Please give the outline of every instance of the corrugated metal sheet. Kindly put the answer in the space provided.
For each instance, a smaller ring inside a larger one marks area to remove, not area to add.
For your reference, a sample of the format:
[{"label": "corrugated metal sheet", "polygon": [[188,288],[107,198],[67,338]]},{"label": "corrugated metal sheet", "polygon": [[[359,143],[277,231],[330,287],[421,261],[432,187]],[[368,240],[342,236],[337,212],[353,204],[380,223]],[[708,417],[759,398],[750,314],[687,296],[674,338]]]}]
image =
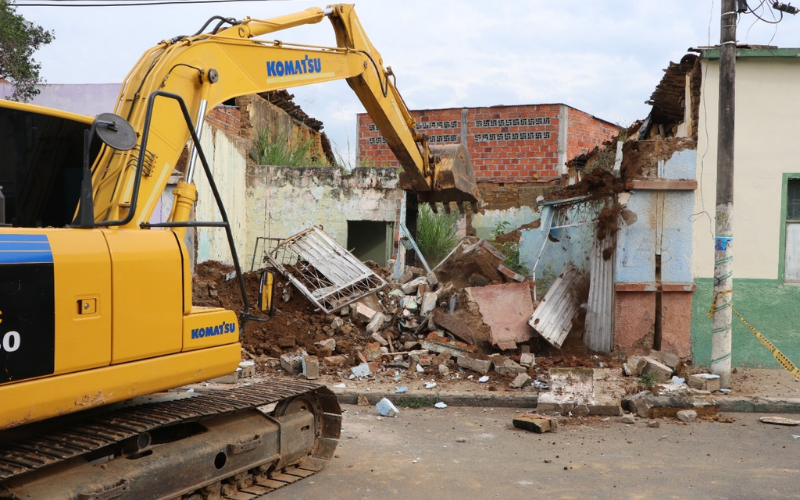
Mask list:
[{"label": "corrugated metal sheet", "polygon": [[387,284],[383,279],[376,275],[360,261],[322,230],[315,226],[286,239],[267,255],[269,262],[293,283],[310,300],[325,313],[330,313],[379,290]]},{"label": "corrugated metal sheet", "polygon": [[559,349],[572,327],[572,319],[578,311],[579,305],[576,294],[580,289],[584,279],[570,262],[552,285],[529,321],[529,325],[551,344]]},{"label": "corrugated metal sheet", "polygon": [[[592,350],[602,352],[611,352],[613,345],[613,303],[614,297],[613,274],[614,252],[616,236],[608,235],[600,241],[595,233],[593,249],[591,256],[590,286],[587,304],[587,312],[583,339],[586,346]],[[608,258],[604,258],[605,252],[609,253]]]}]

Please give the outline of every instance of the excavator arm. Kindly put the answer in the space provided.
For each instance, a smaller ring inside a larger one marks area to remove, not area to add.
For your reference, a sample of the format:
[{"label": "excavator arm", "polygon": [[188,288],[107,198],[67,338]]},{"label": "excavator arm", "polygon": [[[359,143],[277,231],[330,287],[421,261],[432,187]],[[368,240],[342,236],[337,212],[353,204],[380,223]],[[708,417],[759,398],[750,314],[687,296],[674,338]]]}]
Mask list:
[{"label": "excavator arm", "polygon": [[[127,119],[141,137],[144,128],[148,96],[158,90],[182,96],[191,115],[196,117],[196,132],[201,132],[205,111],[235,96],[345,79],[359,98],[398,159],[403,170],[401,187],[417,192],[422,202],[456,202],[462,210],[464,201],[477,207],[478,195],[474,177],[465,148],[460,145],[428,148],[426,137],[414,131],[415,122],[398,91],[390,79],[392,69],[383,69],[383,59],[367,37],[351,5],[335,5],[326,9],[312,8],[298,13],[265,20],[246,19],[224,29],[164,41],[144,54],[126,78],[117,103],[116,113]],[[93,166],[93,188],[94,218],[97,223],[126,220],[122,227],[137,227],[148,221],[190,135],[184,123],[177,102],[162,99],[154,104],[146,152],[137,147],[127,153],[104,148]],[[322,47],[261,40],[257,37],[302,25],[318,23],[327,16],[336,33],[337,47]],[[192,180],[196,155],[193,150],[185,179],[178,188],[178,197],[188,203],[176,203],[170,222],[186,222],[195,196]],[[145,156],[137,203],[132,203],[134,177],[139,154]]]}]

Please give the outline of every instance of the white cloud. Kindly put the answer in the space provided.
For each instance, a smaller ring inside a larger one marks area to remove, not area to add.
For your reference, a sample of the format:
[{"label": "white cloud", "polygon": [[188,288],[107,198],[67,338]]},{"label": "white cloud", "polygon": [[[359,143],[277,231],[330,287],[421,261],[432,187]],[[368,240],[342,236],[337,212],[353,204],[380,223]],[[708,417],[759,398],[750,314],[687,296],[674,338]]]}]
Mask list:
[{"label": "white cloud", "polygon": [[[506,0],[498,3],[481,0],[408,0],[402,1],[372,0],[357,4],[356,9],[368,36],[397,75],[398,86],[410,108],[430,108],[562,102],[614,122],[625,124],[646,116],[649,109],[645,103],[670,61],[678,61],[689,47],[718,43],[720,0],[619,0],[615,2],[559,2],[539,0]],[[266,18],[325,4],[321,2],[296,1],[133,8],[20,8],[20,13],[56,33],[56,41],[36,54],[48,83],[120,83],[141,53],[159,40],[196,31],[210,15]],[[348,142],[353,153],[356,139],[355,114],[364,110],[346,83],[336,83],[291,89],[306,112],[324,122],[326,132],[345,156]],[[776,27],[759,22],[752,26],[753,15],[742,17],[738,30],[740,42],[800,48],[800,18],[788,17]],[[327,20],[318,25],[298,28],[274,35],[280,40],[332,46],[336,42]]]}]

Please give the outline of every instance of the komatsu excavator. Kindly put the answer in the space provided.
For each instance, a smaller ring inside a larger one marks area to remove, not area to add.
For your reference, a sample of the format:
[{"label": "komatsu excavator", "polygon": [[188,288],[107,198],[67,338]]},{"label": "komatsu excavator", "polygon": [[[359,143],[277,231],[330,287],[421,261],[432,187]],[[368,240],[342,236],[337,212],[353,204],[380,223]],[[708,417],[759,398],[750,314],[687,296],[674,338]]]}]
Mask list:
[{"label": "komatsu excavator", "polygon": [[[340,434],[341,412],[335,396],[324,386],[305,382],[274,381],[223,391],[164,391],[234,372],[241,359],[241,324],[251,317],[227,218],[199,140],[206,110],[240,95],[343,79],[353,88],[402,165],[402,187],[417,192],[421,201],[474,205],[479,199],[467,151],[460,145],[429,147],[389,77],[393,76],[365,34],[351,5],[337,5],[264,20],[212,18],[194,35],[165,40],[144,54],[126,77],[114,112],[93,119],[30,105],[0,101],[0,179],[6,203],[0,233],[0,499],[180,499],[254,498],[316,472],[332,457]],[[190,261],[183,238],[188,227],[219,227],[227,232],[245,303],[242,312],[192,306]],[[255,38],[297,26],[319,22],[327,17],[334,27],[337,47],[317,47]],[[190,215],[197,194],[193,181],[198,159],[216,198],[223,221],[192,221]],[[174,207],[167,223],[151,223],[151,216],[187,143],[192,148],[185,176],[174,191]]]}]

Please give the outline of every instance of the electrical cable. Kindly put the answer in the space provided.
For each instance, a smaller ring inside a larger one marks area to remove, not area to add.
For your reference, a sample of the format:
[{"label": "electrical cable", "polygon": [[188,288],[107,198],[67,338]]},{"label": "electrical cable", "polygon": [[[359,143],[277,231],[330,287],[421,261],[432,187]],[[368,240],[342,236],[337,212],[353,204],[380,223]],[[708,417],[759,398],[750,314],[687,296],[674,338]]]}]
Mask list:
[{"label": "electrical cable", "polygon": [[[749,13],[752,13],[755,17],[764,22],[768,24],[776,24],[780,23],[783,19],[783,12],[780,13],[780,17],[776,20],[770,21],[762,17],[751,8],[748,6]],[[765,0],[762,0],[758,7],[755,8],[757,9],[761,8],[765,2]],[[773,17],[774,20],[774,13],[772,13]]]}]

